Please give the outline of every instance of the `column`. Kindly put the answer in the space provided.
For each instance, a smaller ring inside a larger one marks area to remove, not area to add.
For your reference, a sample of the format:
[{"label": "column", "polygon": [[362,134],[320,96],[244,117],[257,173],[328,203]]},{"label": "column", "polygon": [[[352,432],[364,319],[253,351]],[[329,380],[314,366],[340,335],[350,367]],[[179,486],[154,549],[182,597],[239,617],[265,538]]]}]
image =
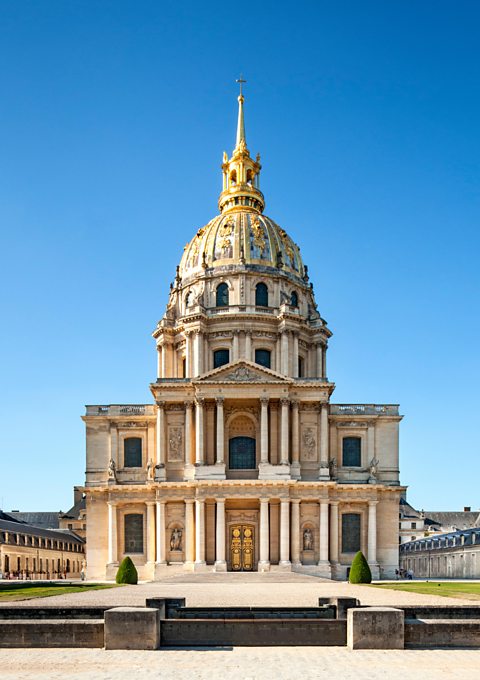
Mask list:
[{"label": "column", "polygon": [[147,524],[146,528],[147,548],[146,552],[147,556],[147,562],[155,562],[155,503],[152,501],[146,501],[147,511]]},{"label": "column", "polygon": [[192,403],[187,401],[185,404],[185,464],[189,466],[192,462],[191,447],[192,419]]},{"label": "column", "polygon": [[225,499],[216,499],[216,553],[215,570],[222,571],[226,570],[225,545]]},{"label": "column", "polygon": [[110,423],[110,452],[111,458],[115,464],[117,469],[119,467],[123,467],[123,458],[120,462],[118,454],[118,436],[117,425],[114,423]]},{"label": "column", "polygon": [[232,361],[237,361],[239,357],[239,331],[235,330],[233,331],[232,350]]},{"label": "column", "polygon": [[165,520],[165,516],[166,502],[157,500],[156,503],[156,564],[166,564]]},{"label": "column", "polygon": [[323,375],[323,349],[321,344],[317,342],[316,349],[316,377],[322,377]]},{"label": "column", "polygon": [[328,404],[322,404],[320,408],[320,454],[320,467],[329,468],[328,445],[328,411],[329,407]]},{"label": "column", "polygon": [[368,423],[367,430],[367,451],[368,451],[367,455],[368,459],[367,464],[368,464],[375,459],[375,425],[372,423]]},{"label": "column", "polygon": [[116,503],[110,501],[107,503],[108,507],[108,564],[117,563],[117,508]]},{"label": "column", "polygon": [[368,504],[368,564],[376,564],[377,562],[376,548],[377,540],[376,513],[377,501],[369,501]]},{"label": "column", "polygon": [[251,332],[247,331],[245,334],[245,359],[249,361],[253,360],[252,359],[252,350],[251,343],[252,337]]},{"label": "column", "polygon": [[283,330],[281,337],[281,354],[282,364],[281,373],[286,376],[290,375],[289,374],[289,351],[288,332]]},{"label": "column", "polygon": [[275,346],[275,371],[276,371],[280,373],[281,371],[281,336],[277,336]]},{"label": "column", "polygon": [[322,356],[322,377],[324,377],[324,379],[327,375],[326,366],[326,362],[327,346],[325,345],[323,349]]},{"label": "column", "polygon": [[199,376],[203,371],[203,335],[200,330],[196,330],[194,334],[194,367],[193,376]]},{"label": "column", "polygon": [[162,349],[161,345],[157,345],[157,378],[162,378]]},{"label": "column", "polygon": [[289,553],[290,549],[290,526],[289,507],[290,505],[289,500],[282,499],[280,503],[280,565],[287,566],[291,566]]},{"label": "column", "polygon": [[198,399],[195,401],[196,407],[196,424],[195,422],[196,438],[195,465],[204,465],[204,399]]},{"label": "column", "polygon": [[292,401],[292,450],[291,452],[292,464],[299,468],[299,449],[300,445],[299,440],[299,406],[298,401]]},{"label": "column", "polygon": [[224,464],[224,411],[223,407],[224,403],[224,397],[220,397],[216,399],[216,414],[217,418],[216,427],[216,464]]},{"label": "column", "polygon": [[167,345],[164,341],[162,345],[161,360],[161,377],[166,379],[167,375],[167,360],[168,356],[167,351]]},{"label": "column", "polygon": [[165,467],[165,402],[161,401],[157,403],[156,435],[156,464],[161,467]]},{"label": "column", "polygon": [[300,563],[300,500],[294,499],[291,502],[292,509],[291,516],[291,558],[293,566],[301,564]]},{"label": "column", "polygon": [[338,508],[339,504],[337,500],[330,503],[330,561],[333,563],[338,563],[339,559],[338,530]]},{"label": "column", "polygon": [[260,463],[264,464],[268,464],[268,449],[269,445],[268,428],[268,405],[269,401],[268,397],[260,397],[261,409],[261,426],[260,449]]},{"label": "column", "polygon": [[260,499],[260,558],[258,567],[259,571],[268,571],[270,566],[269,559],[269,549],[270,545],[269,528],[269,499]]},{"label": "column", "polygon": [[202,498],[195,501],[195,564],[200,565],[205,564],[205,502]]},{"label": "column", "polygon": [[328,510],[329,504],[328,500],[320,500],[320,545],[319,552],[320,554],[319,565],[323,565],[328,564],[329,546],[329,535]]},{"label": "column", "polygon": [[188,564],[193,564],[194,558],[194,501],[191,499],[186,499],[185,502],[185,562]]},{"label": "column", "polygon": [[185,377],[192,377],[193,369],[193,363],[192,358],[193,360],[192,343],[192,335],[191,331],[185,332],[186,340],[186,369],[185,373],[186,373]]},{"label": "column", "polygon": [[299,343],[298,333],[293,333],[293,355],[292,359],[293,363],[293,369],[292,373],[293,377],[298,377],[298,373]]},{"label": "column", "polygon": [[281,431],[280,454],[280,464],[285,465],[289,464],[289,429],[288,425],[289,409],[289,399],[281,399]]}]

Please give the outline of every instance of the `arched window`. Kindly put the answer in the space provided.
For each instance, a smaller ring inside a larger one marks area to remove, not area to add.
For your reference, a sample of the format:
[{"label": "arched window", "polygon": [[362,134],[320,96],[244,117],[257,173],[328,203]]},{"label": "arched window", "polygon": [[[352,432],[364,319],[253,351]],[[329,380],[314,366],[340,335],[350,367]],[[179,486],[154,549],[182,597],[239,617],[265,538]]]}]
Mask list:
[{"label": "arched window", "polygon": [[361,467],[361,439],[358,437],[344,437],[342,443],[342,465],[346,467]]},{"label": "arched window", "polygon": [[255,363],[263,366],[269,368],[271,367],[271,351],[264,349],[255,349]]},{"label": "arched window", "polygon": [[190,291],[186,294],[185,299],[185,305],[187,308],[190,307],[193,301],[193,295],[192,291]]},{"label": "arched window", "polygon": [[297,291],[292,291],[291,294],[290,301],[290,305],[293,307],[298,307],[298,294],[295,292]]},{"label": "arched window", "polygon": [[220,350],[215,350],[213,354],[214,358],[214,368],[218,368],[224,365],[229,363],[229,349],[218,349]]},{"label": "arched window", "polygon": [[225,282],[221,282],[218,286],[216,290],[216,307],[225,307],[229,306],[229,291],[228,286]]},{"label": "arched window", "polygon": [[256,285],[255,292],[255,306],[263,306],[268,307],[268,288],[265,283],[261,282]]},{"label": "arched window", "polygon": [[124,553],[143,553],[143,514],[127,514],[124,518]]},{"label": "arched window", "polygon": [[356,513],[344,513],[342,516],[342,553],[357,553],[361,548],[361,515]]},{"label": "arched window", "polygon": [[138,437],[129,437],[124,440],[124,467],[142,467],[142,439]]}]

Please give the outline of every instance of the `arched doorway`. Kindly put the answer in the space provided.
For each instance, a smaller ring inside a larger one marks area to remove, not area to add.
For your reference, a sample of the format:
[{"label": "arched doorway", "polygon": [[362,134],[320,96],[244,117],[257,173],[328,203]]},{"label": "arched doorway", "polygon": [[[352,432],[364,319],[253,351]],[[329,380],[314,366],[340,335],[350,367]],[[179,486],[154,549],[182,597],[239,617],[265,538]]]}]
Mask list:
[{"label": "arched doorway", "polygon": [[237,436],[229,439],[229,466],[230,470],[251,470],[256,468],[256,442],[255,438],[246,436]]}]

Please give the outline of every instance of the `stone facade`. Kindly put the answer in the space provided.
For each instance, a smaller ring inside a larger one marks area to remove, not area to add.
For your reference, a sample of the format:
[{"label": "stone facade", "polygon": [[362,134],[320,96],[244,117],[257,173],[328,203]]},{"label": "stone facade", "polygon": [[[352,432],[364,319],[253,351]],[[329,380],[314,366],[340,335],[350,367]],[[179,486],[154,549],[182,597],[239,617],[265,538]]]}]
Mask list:
[{"label": "stone facade", "polygon": [[400,568],[411,571],[415,577],[426,578],[445,578],[476,579],[480,578],[480,527],[428,537],[402,544],[400,548]]},{"label": "stone facade", "polygon": [[259,188],[260,158],[252,159],[246,146],[241,95],[236,146],[230,159],[224,153],[223,190],[219,200],[220,215],[198,231],[185,250],[170,291],[166,312],[153,331],[157,350],[157,379],[150,386],[155,404],[87,406],[85,418],[87,436],[86,496],[88,577],[112,578],[123,555],[130,554],[142,579],[160,578],[168,569],[265,570],[272,568],[302,571],[343,579],[358,548],[366,554],[374,576],[392,576],[398,565],[399,466],[398,459],[398,430],[400,418],[397,405],[330,404],[335,385],[327,377],[327,349],[331,332],[318,311],[308,273],[297,246],[283,229],[263,214],[264,198]]}]

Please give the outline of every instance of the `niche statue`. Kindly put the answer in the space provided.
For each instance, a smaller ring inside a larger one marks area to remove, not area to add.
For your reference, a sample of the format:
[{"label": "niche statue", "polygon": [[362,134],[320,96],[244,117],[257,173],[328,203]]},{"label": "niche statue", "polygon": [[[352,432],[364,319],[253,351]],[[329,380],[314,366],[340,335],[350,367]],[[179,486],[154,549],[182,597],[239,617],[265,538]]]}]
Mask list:
[{"label": "niche statue", "polygon": [[170,544],[170,551],[182,551],[182,529],[174,528],[171,533]]},{"label": "niche statue", "polygon": [[313,549],[313,535],[312,530],[308,528],[304,530],[303,535],[303,550],[308,551],[314,550]]}]

